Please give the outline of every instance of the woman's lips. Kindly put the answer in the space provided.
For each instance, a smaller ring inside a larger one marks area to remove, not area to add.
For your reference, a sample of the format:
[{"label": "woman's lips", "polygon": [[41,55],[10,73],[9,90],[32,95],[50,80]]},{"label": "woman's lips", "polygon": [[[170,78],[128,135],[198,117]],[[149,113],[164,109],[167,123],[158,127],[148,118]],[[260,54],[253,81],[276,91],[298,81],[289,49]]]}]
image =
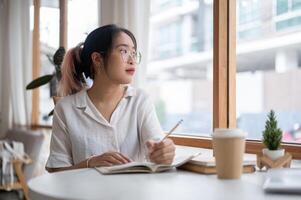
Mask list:
[{"label": "woman's lips", "polygon": [[127,73],[131,75],[133,75],[135,73],[135,69],[127,69],[126,72]]}]

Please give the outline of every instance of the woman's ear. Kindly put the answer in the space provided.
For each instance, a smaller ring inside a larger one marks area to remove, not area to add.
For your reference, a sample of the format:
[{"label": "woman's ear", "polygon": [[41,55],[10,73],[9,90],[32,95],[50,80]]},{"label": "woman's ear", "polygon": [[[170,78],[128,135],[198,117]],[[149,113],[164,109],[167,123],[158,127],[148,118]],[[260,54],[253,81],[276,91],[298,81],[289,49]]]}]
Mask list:
[{"label": "woman's ear", "polygon": [[104,66],[104,62],[103,57],[100,53],[94,52],[91,54],[92,66],[93,67],[95,72],[99,72]]}]

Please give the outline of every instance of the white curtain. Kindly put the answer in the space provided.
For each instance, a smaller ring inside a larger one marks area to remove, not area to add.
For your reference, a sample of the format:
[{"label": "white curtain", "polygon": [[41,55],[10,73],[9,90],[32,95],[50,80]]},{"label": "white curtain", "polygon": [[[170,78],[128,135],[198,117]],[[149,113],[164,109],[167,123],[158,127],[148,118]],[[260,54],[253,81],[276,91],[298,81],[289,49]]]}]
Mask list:
[{"label": "white curtain", "polygon": [[0,44],[1,42],[0,51],[1,55],[0,58],[1,82],[0,87],[1,97],[0,103],[1,107],[0,114],[0,138],[6,131],[6,130],[14,125],[27,125],[30,123],[31,101],[31,92],[25,90],[26,84],[30,82],[32,78],[31,75],[32,71],[31,64],[31,43],[30,20],[30,10],[31,0],[0,0],[0,22],[1,26],[0,37]]},{"label": "white curtain", "polygon": [[138,68],[133,85],[137,87],[143,87],[145,83],[145,79],[147,66],[148,53],[149,29],[150,3],[150,0],[100,0],[100,10],[99,19],[100,25],[112,24],[113,23],[125,28],[129,29],[135,35],[138,44],[138,48],[142,55],[142,60]]}]

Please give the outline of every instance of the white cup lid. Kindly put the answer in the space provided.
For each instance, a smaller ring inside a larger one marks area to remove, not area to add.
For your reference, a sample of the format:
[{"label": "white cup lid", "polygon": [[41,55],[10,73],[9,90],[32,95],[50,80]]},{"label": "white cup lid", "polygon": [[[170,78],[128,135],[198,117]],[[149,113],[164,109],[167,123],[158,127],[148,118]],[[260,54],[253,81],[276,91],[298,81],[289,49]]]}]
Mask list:
[{"label": "white cup lid", "polygon": [[246,138],[247,134],[247,133],[240,129],[234,128],[216,128],[212,134],[212,137],[215,138],[234,138],[232,137]]}]

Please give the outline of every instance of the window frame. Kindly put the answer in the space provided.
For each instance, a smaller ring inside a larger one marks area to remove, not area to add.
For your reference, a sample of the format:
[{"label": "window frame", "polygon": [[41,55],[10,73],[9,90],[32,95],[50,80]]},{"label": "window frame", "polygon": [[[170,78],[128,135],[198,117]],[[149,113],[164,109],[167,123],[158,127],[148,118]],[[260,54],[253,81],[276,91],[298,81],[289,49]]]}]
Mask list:
[{"label": "window frame", "polygon": [[[32,44],[32,75],[33,79],[38,78],[40,75],[41,68],[40,57],[40,16],[41,0],[35,0],[33,1],[34,11],[34,26],[32,36],[33,39]],[[67,48],[67,42],[68,36],[67,38],[68,10],[68,0],[59,0],[60,23],[59,25],[60,29],[59,34],[59,46],[62,47]],[[39,111],[40,113],[39,106],[40,106],[39,97],[40,95],[39,88],[37,88],[32,91],[32,105],[31,122],[31,126],[32,128],[36,128],[40,127],[43,128],[48,128],[52,126],[42,125],[39,122]]]},{"label": "window frame", "polygon": [[[214,34],[213,39],[214,43],[213,50],[213,91],[213,128],[235,128],[236,126],[236,63],[236,0],[214,0],[213,12],[214,20]],[[182,135],[173,135],[169,137],[174,141],[175,144],[202,148],[212,149],[212,138],[208,137],[202,137]],[[259,140],[246,140],[246,153],[257,154],[261,154],[262,150],[264,147],[263,143]],[[288,143],[284,143],[280,146],[291,154],[294,159],[301,160],[301,144]]]}]

